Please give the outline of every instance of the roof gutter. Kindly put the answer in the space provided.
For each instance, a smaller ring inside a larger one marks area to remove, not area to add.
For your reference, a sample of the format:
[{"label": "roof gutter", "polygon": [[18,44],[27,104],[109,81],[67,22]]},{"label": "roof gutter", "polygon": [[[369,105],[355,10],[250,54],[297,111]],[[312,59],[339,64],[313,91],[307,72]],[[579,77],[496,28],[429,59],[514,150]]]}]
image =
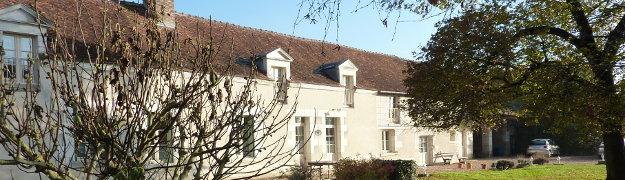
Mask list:
[{"label": "roof gutter", "polygon": [[388,91],[377,91],[378,94],[385,95],[396,95],[407,96],[408,94],[404,92]]}]

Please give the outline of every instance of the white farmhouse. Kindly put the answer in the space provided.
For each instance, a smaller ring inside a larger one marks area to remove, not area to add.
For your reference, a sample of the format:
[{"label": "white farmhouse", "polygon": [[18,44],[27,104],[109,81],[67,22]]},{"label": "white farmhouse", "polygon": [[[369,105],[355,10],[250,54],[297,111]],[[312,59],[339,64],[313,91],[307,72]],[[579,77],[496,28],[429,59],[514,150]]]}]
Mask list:
[{"label": "white farmhouse", "polygon": [[[172,0],[155,0],[153,5],[161,9],[168,14],[161,19],[162,28],[175,28],[181,35],[192,36],[196,34],[217,38],[221,42],[234,45],[233,49],[220,57],[236,57],[223,60],[235,62],[240,58],[254,54],[259,57],[253,67],[245,63],[236,63],[235,71],[243,72],[247,68],[257,68],[263,74],[258,77],[258,92],[268,97],[277,97],[288,106],[297,103],[297,109],[287,128],[279,132],[287,134],[289,147],[304,146],[290,164],[298,165],[316,161],[334,161],[344,158],[371,158],[415,160],[419,164],[432,164],[436,153],[447,153],[455,155],[452,161],[457,162],[459,157],[473,157],[473,134],[471,130],[454,129],[444,132],[433,132],[423,128],[415,127],[407,113],[400,108],[406,97],[405,88],[403,84],[403,71],[407,66],[407,61],[398,57],[307,39],[205,19],[175,12]],[[75,0],[39,0],[37,5],[39,12],[34,10],[34,0],[1,0],[0,5],[0,43],[11,52],[44,53],[43,40],[40,27],[35,21],[37,16],[45,17],[43,31],[53,26],[62,29],[56,33],[69,33],[75,26],[75,17],[71,16],[70,9],[76,9]],[[85,4],[80,7],[91,14],[101,9],[93,6],[100,4],[101,0],[84,0]],[[11,60],[10,65],[20,72],[26,67],[23,63]],[[0,166],[3,172],[17,173],[15,168]],[[288,88],[276,90],[275,85],[288,82]],[[19,60],[20,53],[5,56]],[[131,6],[124,3],[112,3],[116,6]],[[46,86],[42,84],[40,91],[45,95]],[[38,81],[45,81],[44,75],[40,75]],[[442,159],[437,159],[435,163],[441,163]],[[126,13],[135,13],[129,9]]]}]

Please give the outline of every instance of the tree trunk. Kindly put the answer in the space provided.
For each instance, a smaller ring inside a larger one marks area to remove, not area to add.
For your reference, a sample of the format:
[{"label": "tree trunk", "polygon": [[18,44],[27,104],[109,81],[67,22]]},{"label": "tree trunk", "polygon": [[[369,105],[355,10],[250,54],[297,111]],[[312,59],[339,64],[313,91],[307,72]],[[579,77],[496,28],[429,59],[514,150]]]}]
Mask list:
[{"label": "tree trunk", "polygon": [[616,180],[625,179],[625,146],[622,133],[621,134],[622,127],[619,126],[614,129],[607,131],[603,133],[604,148],[604,152],[606,164],[607,174],[607,180]]}]

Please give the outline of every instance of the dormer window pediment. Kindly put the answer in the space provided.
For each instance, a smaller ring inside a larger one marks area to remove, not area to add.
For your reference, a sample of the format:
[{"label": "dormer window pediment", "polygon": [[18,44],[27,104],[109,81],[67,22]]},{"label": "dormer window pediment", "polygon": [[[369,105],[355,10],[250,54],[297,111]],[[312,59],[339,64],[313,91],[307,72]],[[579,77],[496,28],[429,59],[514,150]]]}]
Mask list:
[{"label": "dormer window pediment", "polygon": [[347,60],[343,60],[332,63],[322,65],[317,71],[317,73],[323,74],[329,78],[337,82],[342,86],[357,86],[357,74],[358,68],[348,58]]},{"label": "dormer window pediment", "polygon": [[282,78],[286,78],[286,80],[290,80],[291,78],[290,66],[293,59],[288,53],[281,48],[278,48],[264,55],[264,56],[257,65],[260,70],[264,71],[269,78],[273,80],[278,80]]},{"label": "dormer window pediment", "polygon": [[52,27],[53,23],[48,19],[42,16],[39,16],[33,9],[26,5],[21,4],[17,4],[0,10],[0,21],[10,22],[23,24],[40,25],[47,27]]}]

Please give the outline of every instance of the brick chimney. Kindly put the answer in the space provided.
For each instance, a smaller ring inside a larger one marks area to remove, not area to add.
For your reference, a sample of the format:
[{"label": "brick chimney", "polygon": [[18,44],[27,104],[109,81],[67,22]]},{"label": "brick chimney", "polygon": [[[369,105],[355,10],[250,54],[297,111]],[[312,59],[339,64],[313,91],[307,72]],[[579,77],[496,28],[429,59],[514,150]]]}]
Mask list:
[{"label": "brick chimney", "polygon": [[144,4],[148,12],[148,15],[157,20],[159,25],[162,26],[169,28],[175,28],[176,24],[175,17],[175,13],[174,0],[143,0],[143,4]]}]

